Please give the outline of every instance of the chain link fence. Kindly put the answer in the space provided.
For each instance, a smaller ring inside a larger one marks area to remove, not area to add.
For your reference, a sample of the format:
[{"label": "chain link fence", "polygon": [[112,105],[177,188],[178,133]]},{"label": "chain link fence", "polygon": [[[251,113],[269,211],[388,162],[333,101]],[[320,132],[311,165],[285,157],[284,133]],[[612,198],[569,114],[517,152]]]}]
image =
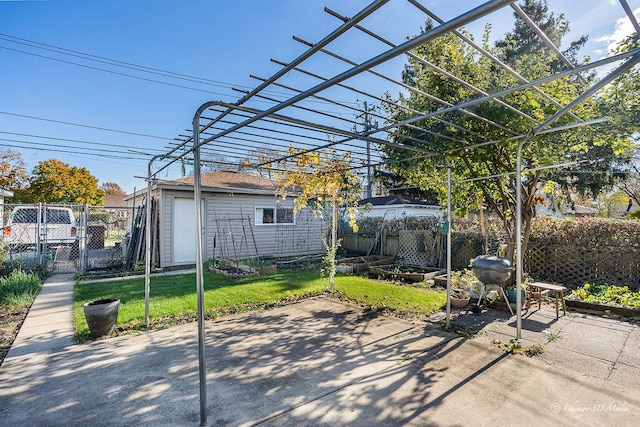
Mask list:
[{"label": "chain link fence", "polygon": [[2,232],[0,239],[0,260],[15,267],[19,266],[26,269],[33,269],[39,266],[48,272],[73,272],[105,269],[112,270],[121,270],[129,234],[132,227],[133,209],[125,207],[91,207],[78,205],[30,204],[1,204],[0,209],[0,225]]},{"label": "chain link fence", "polygon": [[83,269],[88,271],[97,270],[125,270],[124,261],[133,224],[134,209],[127,207],[111,207],[93,206],[87,207],[83,221],[85,233],[83,233],[84,241],[81,245],[84,249]]}]

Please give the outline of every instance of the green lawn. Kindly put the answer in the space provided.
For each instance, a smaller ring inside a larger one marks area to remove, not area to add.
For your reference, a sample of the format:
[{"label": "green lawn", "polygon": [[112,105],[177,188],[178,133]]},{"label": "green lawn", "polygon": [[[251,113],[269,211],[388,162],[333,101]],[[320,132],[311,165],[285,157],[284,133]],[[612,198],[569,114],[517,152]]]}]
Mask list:
[{"label": "green lawn", "polygon": [[[283,272],[271,275],[244,279],[231,279],[212,274],[205,274],[205,309],[207,318],[214,318],[221,314],[267,307],[304,296],[322,293],[327,290],[328,279],[320,277],[319,271],[306,270]],[[422,317],[441,310],[445,303],[445,296],[443,292],[391,284],[387,282],[356,276],[336,276],[336,287],[341,297],[377,309],[384,309],[398,313]],[[144,329],[144,278],[95,283],[78,283],[75,288],[75,314],[76,336],[79,342],[89,339],[89,332],[84,316],[82,305],[87,302],[107,298],[117,298],[121,300],[117,326],[120,333]],[[150,287],[150,322],[152,328],[166,327],[172,324],[195,320],[196,311],[195,274],[152,277]]]}]

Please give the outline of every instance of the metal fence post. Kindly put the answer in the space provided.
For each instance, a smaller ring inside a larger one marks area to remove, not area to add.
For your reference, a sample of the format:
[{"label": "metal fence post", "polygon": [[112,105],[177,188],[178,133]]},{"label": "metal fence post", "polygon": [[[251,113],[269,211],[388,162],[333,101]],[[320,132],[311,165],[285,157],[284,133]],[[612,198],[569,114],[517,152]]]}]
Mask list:
[{"label": "metal fence post", "polygon": [[87,268],[89,254],[88,253],[88,235],[89,213],[89,208],[87,203],[84,206],[83,218],[82,235],[82,245],[83,249],[82,251],[83,257],[82,255],[83,261],[83,268]]},{"label": "metal fence post", "polygon": [[41,259],[42,252],[41,250],[42,238],[41,240],[42,222],[42,203],[38,203],[37,208],[36,228],[35,232],[36,238],[36,256],[35,258],[38,263],[42,264],[45,259]]}]

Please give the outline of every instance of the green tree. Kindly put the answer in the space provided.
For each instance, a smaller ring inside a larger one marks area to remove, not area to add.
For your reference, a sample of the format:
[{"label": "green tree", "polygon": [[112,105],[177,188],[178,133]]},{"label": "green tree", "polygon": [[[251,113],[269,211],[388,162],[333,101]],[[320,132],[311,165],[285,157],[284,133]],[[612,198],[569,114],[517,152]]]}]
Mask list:
[{"label": "green tree", "polygon": [[[602,191],[607,191],[626,177],[626,172],[629,162],[629,149],[624,156],[616,140],[604,143],[606,124],[593,131],[586,129],[580,136],[581,144],[565,152],[565,161],[580,161],[577,165],[547,171],[544,178],[557,183],[562,195],[569,203],[573,203],[576,196],[587,197],[596,200]],[[517,66],[519,59],[550,50],[534,30],[515,12],[515,28],[494,44],[502,51],[503,59],[506,63]],[[556,15],[548,10],[547,0],[526,0],[521,9],[530,17],[555,45],[560,46],[564,37],[569,31],[569,23],[563,14]],[[568,48],[561,52],[563,56],[574,65],[581,62],[578,53],[587,41],[588,36],[583,36],[570,43]],[[557,72],[570,68],[565,62],[554,55],[549,66],[551,72]],[[573,82],[579,89],[581,81],[592,83],[597,76],[595,72],[583,73],[578,77],[573,78]],[[596,115],[608,116],[607,108],[602,108],[603,104],[599,102],[595,104]],[[583,57],[582,61],[586,62],[589,57]]]},{"label": "green tree", "polygon": [[8,149],[0,149],[0,188],[7,190],[16,191],[20,190],[24,186],[28,179],[28,174],[23,161],[22,154],[16,151]]},{"label": "green tree", "polygon": [[[516,180],[514,176],[517,145],[510,137],[529,133],[539,123],[556,112],[559,107],[539,91],[528,89],[501,97],[500,101],[490,101],[440,117],[450,122],[427,120],[413,124],[424,130],[403,127],[400,131],[404,135],[425,140],[424,147],[434,152],[434,156],[408,158],[407,152],[390,147],[381,148],[390,161],[391,172],[404,176],[409,182],[422,188],[436,190],[443,202],[446,194],[445,172],[450,164],[455,183],[454,202],[462,214],[480,197],[501,220],[508,238],[507,257],[513,259],[515,244]],[[479,96],[478,87],[489,93],[516,86],[521,83],[514,75],[497,66],[453,34],[447,34],[414,50],[403,72],[403,81],[418,90],[401,96],[393,102],[406,108],[399,108],[390,103],[385,106],[393,122],[405,120],[413,115],[410,111],[434,111],[448,104],[455,104]],[[597,125],[587,128],[534,136],[525,144],[523,152],[523,167],[529,169],[551,165],[574,159],[596,147],[608,146],[611,154],[618,155],[627,152],[630,147],[629,138],[613,133],[605,135]],[[519,49],[518,43],[526,43],[527,37],[511,36],[509,44],[492,47],[488,44],[490,28],[486,29],[483,45],[496,56],[509,61],[514,69],[526,79],[533,80],[552,73],[559,67],[556,54],[540,45],[539,50]],[[530,235],[534,196],[539,184],[545,181],[547,172],[539,170],[523,176],[523,251]],[[545,93],[563,105],[574,99],[584,88],[585,82],[579,79],[563,78],[540,86]],[[602,117],[597,99],[592,98],[574,108],[573,113],[584,120]],[[548,20],[558,27],[554,37],[559,41],[569,28],[564,20]],[[430,63],[440,67],[468,83],[449,78],[433,68]],[[575,122],[574,118],[565,115],[553,124],[559,126]],[[498,141],[493,144],[469,148],[464,147],[489,141]],[[487,176],[495,177],[464,183],[458,181]],[[516,27],[512,35],[523,32]],[[404,142],[403,137],[396,137],[397,142]]]},{"label": "green tree", "polygon": [[102,205],[105,192],[98,187],[98,180],[85,168],[72,167],[58,159],[49,159],[38,163],[34,168],[27,187],[18,194],[20,201],[26,203],[86,203],[92,205]]},{"label": "green tree", "polygon": [[328,252],[325,258],[325,268],[329,277],[330,290],[335,292],[335,281],[336,253],[340,244],[337,234],[339,211],[342,206],[345,210],[349,218],[349,224],[356,233],[358,229],[356,222],[358,199],[362,191],[362,185],[352,171],[351,159],[350,154],[337,154],[335,150],[326,150],[310,152],[289,147],[289,157],[280,161],[283,170],[275,175],[280,198],[284,200],[291,194],[295,194],[294,205],[294,213],[306,207],[310,207],[315,215],[328,221],[330,233],[330,239],[323,239]]},{"label": "green tree", "polygon": [[[518,14],[514,13],[515,21],[513,30],[504,35],[503,39],[496,41],[495,46],[502,50],[502,59],[509,64],[516,64],[519,58],[528,55],[547,50],[548,48],[539,36]],[[569,30],[569,23],[566,19],[564,14],[556,15],[548,10],[548,4],[546,0],[525,0],[521,8],[549,38],[554,45],[560,46],[564,37]],[[578,40],[572,41],[567,49],[562,52],[572,63],[576,64],[579,51],[587,41],[588,37],[583,35]],[[557,58],[552,58],[551,69],[555,71],[566,69],[567,65]],[[591,75],[587,78],[592,79],[596,75]]]},{"label": "green tree", "polygon": [[629,197],[622,191],[618,190],[610,194],[602,195],[598,198],[598,202],[599,208],[596,214],[600,217],[609,218],[619,218],[625,214],[624,208],[626,208]]},{"label": "green tree", "polygon": [[634,162],[630,165],[628,178],[619,184],[618,188],[630,199],[631,203],[640,206],[640,146],[636,146],[636,155],[634,158]]}]

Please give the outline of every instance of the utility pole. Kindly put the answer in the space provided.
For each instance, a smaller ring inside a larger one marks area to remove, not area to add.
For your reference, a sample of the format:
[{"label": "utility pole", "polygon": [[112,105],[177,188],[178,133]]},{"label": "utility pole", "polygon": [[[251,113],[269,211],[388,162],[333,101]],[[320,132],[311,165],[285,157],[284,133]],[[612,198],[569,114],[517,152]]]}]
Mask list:
[{"label": "utility pole", "polygon": [[[366,168],[366,177],[367,183],[365,189],[365,198],[372,198],[371,154],[371,145],[370,141],[366,141],[366,159],[367,163]],[[363,113],[357,116],[357,118],[362,118],[363,120],[364,134],[368,133],[370,130],[374,128],[371,121],[371,117],[370,113],[375,109],[375,105],[369,108],[367,101],[364,101],[364,106]]]}]

